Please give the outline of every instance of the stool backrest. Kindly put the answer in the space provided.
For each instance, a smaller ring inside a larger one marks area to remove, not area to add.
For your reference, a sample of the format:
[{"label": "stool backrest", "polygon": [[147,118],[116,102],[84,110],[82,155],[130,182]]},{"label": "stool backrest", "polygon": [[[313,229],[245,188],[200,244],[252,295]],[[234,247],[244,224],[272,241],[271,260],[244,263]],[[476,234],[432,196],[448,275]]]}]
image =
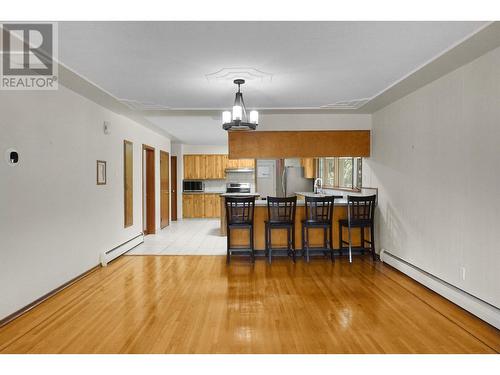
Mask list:
[{"label": "stool backrest", "polygon": [[255,196],[248,197],[244,196],[234,196],[232,197],[225,197],[226,214],[227,224],[253,224],[254,216]]},{"label": "stool backrest", "polygon": [[306,220],[310,222],[315,222],[320,223],[331,224],[332,222],[334,207],[334,199],[342,197],[338,196],[314,197],[306,196],[305,198],[305,202]]},{"label": "stool backrest", "polygon": [[372,195],[370,196],[348,196],[348,204],[349,216],[351,220],[366,220],[373,221],[374,217],[375,205],[376,199],[376,195]]},{"label": "stool backrest", "polygon": [[295,219],[297,197],[272,197],[268,196],[267,198],[268,218],[269,222],[274,223],[293,223]]}]

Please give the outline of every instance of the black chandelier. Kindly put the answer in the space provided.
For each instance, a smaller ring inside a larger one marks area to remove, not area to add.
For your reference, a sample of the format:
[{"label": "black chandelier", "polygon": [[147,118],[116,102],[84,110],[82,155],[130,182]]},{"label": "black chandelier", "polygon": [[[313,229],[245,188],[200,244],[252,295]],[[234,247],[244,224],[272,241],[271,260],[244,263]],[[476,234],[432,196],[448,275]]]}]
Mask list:
[{"label": "black chandelier", "polygon": [[238,85],[238,91],[236,94],[234,103],[232,111],[224,111],[222,114],[223,130],[255,130],[258,125],[258,111],[251,110],[248,117],[244,103],[243,96],[240,90],[240,85],[245,83],[245,79],[235,79],[234,83]]}]

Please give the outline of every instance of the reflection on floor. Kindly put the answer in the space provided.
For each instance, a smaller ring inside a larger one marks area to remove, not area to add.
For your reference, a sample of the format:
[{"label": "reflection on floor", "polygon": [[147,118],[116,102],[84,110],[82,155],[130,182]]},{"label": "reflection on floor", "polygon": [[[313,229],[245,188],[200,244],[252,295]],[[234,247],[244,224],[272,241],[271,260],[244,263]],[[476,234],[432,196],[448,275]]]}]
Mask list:
[{"label": "reflection on floor", "polygon": [[145,236],[144,243],[129,252],[129,255],[226,255],[226,238],[219,235],[220,219],[185,219],[171,222],[169,226],[154,235]]},{"label": "reflection on floor", "polygon": [[276,259],[271,265],[259,258],[253,266],[247,257],[234,258],[230,265],[226,265],[225,256],[123,256],[104,268],[100,268],[0,329],[0,353],[492,353],[500,351],[499,331],[469,314],[455,305],[380,262],[373,263],[369,256],[357,256],[350,265],[344,257],[333,264],[328,260],[317,259],[308,264],[301,260],[295,264],[286,258]]}]

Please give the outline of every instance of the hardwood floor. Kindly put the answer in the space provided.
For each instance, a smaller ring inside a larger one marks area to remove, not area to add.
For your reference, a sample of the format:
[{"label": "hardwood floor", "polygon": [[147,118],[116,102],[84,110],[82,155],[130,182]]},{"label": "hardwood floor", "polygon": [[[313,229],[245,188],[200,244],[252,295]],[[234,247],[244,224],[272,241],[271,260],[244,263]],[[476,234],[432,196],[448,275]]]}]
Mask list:
[{"label": "hardwood floor", "polygon": [[500,332],[386,265],[371,262],[369,257],[356,257],[352,265],[343,260],[332,263],[322,258],[307,264],[299,260],[295,265],[288,259],[276,259],[271,266],[259,258],[253,267],[247,260],[234,257],[230,266],[226,266],[224,256],[124,256],[105,268],[99,269],[4,327],[0,328],[0,352],[5,353],[494,353],[500,351]]}]

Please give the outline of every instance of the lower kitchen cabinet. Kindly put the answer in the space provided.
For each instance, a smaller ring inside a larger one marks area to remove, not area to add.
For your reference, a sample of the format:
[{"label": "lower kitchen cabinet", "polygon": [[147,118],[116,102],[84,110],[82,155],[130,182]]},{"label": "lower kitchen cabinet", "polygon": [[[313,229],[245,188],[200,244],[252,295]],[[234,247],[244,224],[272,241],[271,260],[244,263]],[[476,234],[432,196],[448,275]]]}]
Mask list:
[{"label": "lower kitchen cabinet", "polygon": [[220,194],[195,194],[183,193],[183,218],[214,218],[219,217],[220,213]]},{"label": "lower kitchen cabinet", "polygon": [[205,217],[208,218],[215,218],[219,217],[220,213],[220,195],[218,194],[205,194],[204,197],[205,213]]}]

